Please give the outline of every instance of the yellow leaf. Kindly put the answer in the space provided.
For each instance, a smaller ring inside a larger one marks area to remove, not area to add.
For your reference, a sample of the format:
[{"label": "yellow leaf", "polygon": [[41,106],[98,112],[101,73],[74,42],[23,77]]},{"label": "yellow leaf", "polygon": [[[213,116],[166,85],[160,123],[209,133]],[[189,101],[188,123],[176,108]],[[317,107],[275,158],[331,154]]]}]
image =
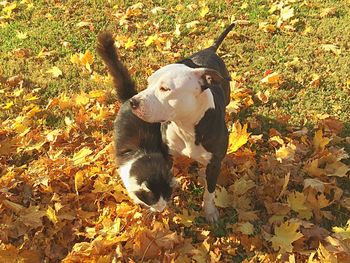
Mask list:
[{"label": "yellow leaf", "polygon": [[277,150],[276,151],[276,159],[281,162],[283,161],[281,160],[293,160],[294,158],[296,147],[294,144],[290,143],[286,146],[284,145]]},{"label": "yellow leaf", "polygon": [[239,231],[243,234],[248,235],[252,235],[254,232],[254,225],[249,222],[244,222],[246,223],[237,223],[235,229],[235,230]]},{"label": "yellow leaf", "polygon": [[334,16],[337,12],[336,8],[335,7],[331,7],[329,8],[323,8],[320,13],[320,17],[322,18]]},{"label": "yellow leaf", "polygon": [[292,243],[302,237],[304,235],[297,231],[300,225],[300,223],[294,222],[295,223],[289,222],[288,221],[283,223],[279,226],[275,226],[275,234],[270,240],[272,243],[272,247],[277,251],[278,249],[280,253],[289,252],[290,254],[293,250],[293,246]]},{"label": "yellow leaf", "polygon": [[289,19],[294,16],[294,10],[293,8],[289,6],[286,6],[282,8],[280,14],[280,19],[283,21],[285,21]]},{"label": "yellow leaf", "polygon": [[350,240],[350,221],[348,221],[346,226],[344,227],[334,227],[333,226],[332,231],[338,235],[336,236],[340,236],[341,240],[346,240],[344,239]]},{"label": "yellow leaf", "polygon": [[106,91],[104,90],[93,90],[89,92],[89,96],[92,98],[101,98],[105,97],[106,93]]},{"label": "yellow leaf", "polygon": [[312,161],[312,162],[305,165],[304,168],[308,173],[310,176],[319,177],[323,175],[324,175],[325,171],[323,169],[319,168],[319,159],[316,159]]},{"label": "yellow leaf", "polygon": [[54,66],[52,68],[46,71],[46,73],[52,74],[53,78],[57,78],[62,75],[62,72],[58,67]]},{"label": "yellow leaf", "polygon": [[50,206],[49,206],[46,212],[47,217],[48,217],[55,225],[58,221],[55,210]]},{"label": "yellow leaf", "polygon": [[145,46],[147,47],[151,45],[155,40],[156,39],[156,35],[152,35],[154,36],[149,36],[145,42]]},{"label": "yellow leaf", "polygon": [[209,11],[209,7],[207,6],[205,6],[201,8],[200,12],[200,16],[203,18],[207,15]]},{"label": "yellow leaf", "polygon": [[291,193],[287,196],[288,203],[293,211],[297,212],[302,219],[306,219],[308,220],[312,217],[312,213],[310,209],[306,206],[306,196],[301,192],[297,192],[295,191]]},{"label": "yellow leaf", "polygon": [[6,104],[6,105],[1,108],[6,109],[12,108],[11,107],[15,104],[13,103],[15,102],[11,101],[7,103]]},{"label": "yellow leaf", "polygon": [[135,47],[136,42],[130,38],[128,38],[128,39],[124,46],[126,50],[127,49],[134,49]]},{"label": "yellow leaf", "polygon": [[215,191],[215,197],[214,201],[217,206],[222,208],[229,207],[232,205],[232,200],[231,196],[224,187],[217,187]]},{"label": "yellow leaf", "polygon": [[276,26],[272,24],[270,24],[267,22],[260,22],[259,25],[259,29],[267,33],[274,33],[276,30]]},{"label": "yellow leaf", "polygon": [[341,54],[341,50],[338,46],[331,44],[325,44],[321,45],[321,48],[326,51],[330,51],[334,53],[335,55],[339,55]]},{"label": "yellow leaf", "polygon": [[319,242],[319,246],[317,252],[318,256],[320,260],[320,262],[325,263],[337,263],[339,262],[336,255],[327,250],[322,244],[323,243]]},{"label": "yellow leaf", "polygon": [[81,188],[84,183],[84,173],[83,171],[79,171],[75,174],[74,178],[75,186],[75,190],[77,195],[79,194],[78,190]]},{"label": "yellow leaf", "polygon": [[322,151],[324,150],[326,145],[330,142],[330,139],[326,137],[323,137],[323,133],[322,130],[318,130],[315,134],[315,135],[313,139],[313,145],[316,151]]},{"label": "yellow leaf", "polygon": [[174,33],[176,36],[180,36],[181,34],[180,27],[182,26],[180,24],[176,24],[176,27]]},{"label": "yellow leaf", "polygon": [[229,144],[227,153],[229,154],[230,153],[236,152],[240,147],[247,143],[250,133],[247,133],[247,122],[242,129],[242,125],[238,121],[233,124],[231,132],[229,136]]},{"label": "yellow leaf", "polygon": [[90,155],[93,151],[86,147],[82,148],[79,152],[75,153],[74,154],[73,159],[74,165],[76,165],[81,164],[85,162],[85,158]]},{"label": "yellow leaf", "polygon": [[88,50],[86,50],[85,54],[81,56],[80,60],[83,65],[86,65],[87,63],[91,65],[92,64],[93,64],[94,59],[92,53]]},{"label": "yellow leaf", "polygon": [[279,73],[275,72],[273,73],[272,73],[268,75],[261,80],[262,83],[273,84],[279,84],[281,80],[281,75]]},{"label": "yellow leaf", "polygon": [[[6,14],[6,18],[10,18],[13,11],[14,10],[18,7],[17,6],[16,2],[13,2],[13,3],[7,6],[2,9],[2,12]],[[4,2],[7,3],[7,1]]]},{"label": "yellow leaf", "polygon": [[181,214],[176,214],[174,218],[174,221],[177,223],[183,224],[184,226],[188,227],[192,226],[194,221],[196,217],[196,216],[193,212],[192,215],[189,214],[187,209],[183,209]]},{"label": "yellow leaf", "polygon": [[21,31],[16,31],[16,36],[17,38],[22,40],[27,38],[28,37],[27,33],[19,32]]},{"label": "yellow leaf", "polygon": [[76,104],[80,106],[84,106],[89,103],[90,99],[88,95],[86,93],[82,92],[81,93],[76,95],[74,98]]}]

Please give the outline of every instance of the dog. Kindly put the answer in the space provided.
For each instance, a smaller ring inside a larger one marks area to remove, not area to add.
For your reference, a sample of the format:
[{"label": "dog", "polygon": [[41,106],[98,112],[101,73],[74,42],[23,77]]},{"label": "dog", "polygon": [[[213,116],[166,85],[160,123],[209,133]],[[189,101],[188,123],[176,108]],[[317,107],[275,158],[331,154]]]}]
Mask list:
[{"label": "dog", "polygon": [[145,121],[150,122],[162,122],[161,128],[163,140],[169,148],[172,155],[183,155],[191,158],[205,166],[205,175],[206,181],[203,199],[203,205],[207,220],[212,223],[218,219],[219,214],[214,202],[216,182],[219,175],[222,161],[226,154],[228,143],[228,132],[225,122],[225,108],[230,100],[230,75],[223,61],[216,53],[219,46],[235,25],[234,22],[222,33],[212,46],[196,53],[174,64],[167,65],[154,72],[148,79],[148,84],[147,88],[131,98],[129,102],[134,114]]},{"label": "dog", "polygon": [[123,103],[116,117],[114,124],[115,135],[116,157],[118,168],[118,172],[127,191],[130,197],[135,203],[144,205],[152,211],[157,211],[162,212],[171,196],[174,183],[176,182],[171,172],[172,163],[167,146],[163,143],[160,126],[160,122],[149,123],[142,120],[133,114],[130,104],[128,100],[137,94],[136,87],[127,70],[120,60],[111,33],[107,32],[102,32],[98,37],[97,52],[100,56],[107,67],[113,80],[117,95],[119,101]]}]

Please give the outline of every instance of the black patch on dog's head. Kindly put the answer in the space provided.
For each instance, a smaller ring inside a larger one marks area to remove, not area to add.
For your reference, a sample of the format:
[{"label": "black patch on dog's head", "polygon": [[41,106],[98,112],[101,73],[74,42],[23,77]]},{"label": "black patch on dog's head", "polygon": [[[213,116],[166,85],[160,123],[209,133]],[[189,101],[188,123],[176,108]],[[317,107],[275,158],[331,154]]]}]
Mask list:
[{"label": "black patch on dog's head", "polygon": [[140,186],[143,182],[149,190],[142,190],[135,192],[136,196],[142,201],[146,204],[150,206],[157,203],[161,196],[166,202],[170,199],[172,192],[172,183],[173,179],[170,168],[169,164],[164,158],[162,154],[156,153],[151,153],[143,156],[135,161],[130,171],[130,175],[136,177],[138,183]]}]

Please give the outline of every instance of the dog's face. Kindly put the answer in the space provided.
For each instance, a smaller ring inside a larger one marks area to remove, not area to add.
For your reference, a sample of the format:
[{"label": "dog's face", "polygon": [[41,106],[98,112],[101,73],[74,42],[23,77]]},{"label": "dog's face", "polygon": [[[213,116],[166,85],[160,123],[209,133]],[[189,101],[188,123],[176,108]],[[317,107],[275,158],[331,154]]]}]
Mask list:
[{"label": "dog's face", "polygon": [[133,97],[130,101],[131,106],[134,114],[145,121],[150,122],[158,122],[178,120],[188,117],[189,114],[194,113],[198,110],[198,104],[201,103],[201,97],[208,95],[205,86],[211,80],[208,78],[217,79],[223,79],[216,71],[202,68],[193,69],[182,64],[171,64],[161,68],[152,74],[148,79],[148,87],[144,90]]},{"label": "dog's face", "polygon": [[130,197],[134,203],[141,204],[147,207],[152,211],[156,211],[160,212],[163,211],[171,197],[172,193],[172,189],[176,182],[175,178],[171,174],[170,166],[160,154],[151,154],[149,155],[143,155],[142,157],[129,161],[125,164],[120,166],[119,173],[127,190]]}]

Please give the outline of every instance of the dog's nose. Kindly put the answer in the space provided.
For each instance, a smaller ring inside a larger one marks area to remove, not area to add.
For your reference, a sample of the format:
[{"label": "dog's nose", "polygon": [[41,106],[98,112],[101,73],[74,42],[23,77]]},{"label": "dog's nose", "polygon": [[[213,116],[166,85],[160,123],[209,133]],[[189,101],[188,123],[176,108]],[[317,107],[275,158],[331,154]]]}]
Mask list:
[{"label": "dog's nose", "polygon": [[135,110],[136,109],[137,109],[140,103],[139,100],[135,99],[136,98],[131,98],[129,101],[131,108]]}]

